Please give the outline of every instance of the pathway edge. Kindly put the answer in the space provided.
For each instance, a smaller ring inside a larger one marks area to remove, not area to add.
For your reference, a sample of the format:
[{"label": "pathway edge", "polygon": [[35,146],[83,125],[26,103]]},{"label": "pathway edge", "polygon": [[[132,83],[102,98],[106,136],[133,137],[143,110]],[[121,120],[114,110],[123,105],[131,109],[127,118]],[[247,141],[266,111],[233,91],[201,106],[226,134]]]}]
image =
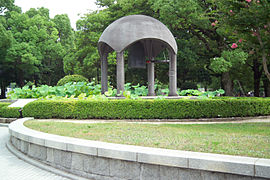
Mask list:
[{"label": "pathway edge", "polygon": [[30,158],[19,151],[15,148],[13,146],[10,142],[9,140],[6,144],[7,149],[13,154],[20,159],[24,161],[41,169],[48,171],[57,175],[63,176],[63,177],[75,180],[86,180],[88,179],[79,176],[73,175],[75,174],[68,173],[52,167],[52,166],[47,165],[40,162],[31,158]]}]

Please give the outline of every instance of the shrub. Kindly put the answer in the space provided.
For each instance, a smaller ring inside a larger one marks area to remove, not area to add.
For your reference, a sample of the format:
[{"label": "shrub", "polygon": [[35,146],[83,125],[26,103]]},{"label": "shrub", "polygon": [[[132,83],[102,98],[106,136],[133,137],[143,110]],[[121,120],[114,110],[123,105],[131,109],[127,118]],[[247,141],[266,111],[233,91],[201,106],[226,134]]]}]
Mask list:
[{"label": "shrub", "polygon": [[89,82],[88,79],[83,76],[79,75],[68,75],[64,77],[58,81],[57,86],[62,86],[66,84],[66,83],[73,82],[84,82],[88,83]]},{"label": "shrub", "polygon": [[89,118],[114,119],[171,119],[194,118],[206,118],[229,117],[244,117],[249,116],[270,115],[270,99],[185,99],[171,100],[167,99],[159,100],[128,100],[108,100],[104,101],[98,100],[97,101],[91,100],[42,100],[31,102],[24,107],[23,114],[25,118],[31,116],[37,118],[68,118],[85,119]]},{"label": "shrub", "polygon": [[5,118],[19,118],[20,115],[19,110],[21,108],[13,107],[7,107],[11,104],[9,103],[0,103],[0,117]]},{"label": "shrub", "polygon": [[10,105],[12,103],[4,102],[0,102],[0,109],[3,107]]}]

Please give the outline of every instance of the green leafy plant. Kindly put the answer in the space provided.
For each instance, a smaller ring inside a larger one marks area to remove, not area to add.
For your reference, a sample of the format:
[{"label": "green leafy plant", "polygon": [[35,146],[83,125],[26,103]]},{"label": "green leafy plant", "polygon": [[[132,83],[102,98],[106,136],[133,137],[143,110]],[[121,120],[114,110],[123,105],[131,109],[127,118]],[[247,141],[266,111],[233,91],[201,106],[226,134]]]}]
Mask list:
[{"label": "green leafy plant", "polygon": [[181,96],[198,96],[203,95],[203,92],[197,90],[189,89],[187,90],[183,90],[178,92],[178,95]]},{"label": "green leafy plant", "polygon": [[66,84],[66,83],[75,82],[84,82],[88,83],[89,82],[88,79],[80,75],[68,75],[64,77],[58,81],[57,86],[62,86]]},{"label": "green leafy plant", "polygon": [[[35,98],[58,99],[55,97],[78,98],[83,99],[82,96],[85,98],[90,96],[91,97],[98,95],[101,95],[101,85],[93,82],[88,83],[84,82],[69,82],[62,86],[54,86],[54,87],[46,85],[42,85],[38,87],[33,85],[31,89],[29,86],[25,86],[22,88],[16,88],[8,94],[10,99],[29,98]],[[131,99],[137,99],[141,96],[147,96],[148,90],[146,86],[142,86],[139,84],[133,86],[128,82],[125,86],[125,91],[117,94],[117,90],[111,86],[108,87],[108,91],[105,92],[105,96],[110,97],[121,96],[123,92],[123,94],[126,98]],[[213,97],[222,94],[224,94],[224,90],[221,89],[216,91],[212,91],[202,92],[195,90],[190,89],[188,90],[178,91],[179,96],[198,96]],[[163,86],[158,85],[156,91],[157,96],[167,96],[169,92],[169,89]]]},{"label": "green leafy plant", "polygon": [[187,90],[178,91],[178,94],[181,96],[192,96],[207,97],[214,97],[216,96],[225,94],[225,91],[222,89],[221,89],[214,91],[210,91],[202,92],[198,90],[189,89]]},{"label": "green leafy plant", "polygon": [[54,87],[46,85],[41,85],[43,86],[37,87],[33,86],[31,90],[28,86],[24,86],[23,88],[16,88],[8,94],[10,99],[29,98],[50,98],[51,96],[68,97],[73,97],[77,98],[79,96],[83,93],[85,93],[85,97],[87,97],[91,95],[100,95],[101,93],[101,87],[100,85],[96,85],[93,83],[80,82],[76,83],[77,82],[71,83],[71,82],[61,86],[54,86]]}]

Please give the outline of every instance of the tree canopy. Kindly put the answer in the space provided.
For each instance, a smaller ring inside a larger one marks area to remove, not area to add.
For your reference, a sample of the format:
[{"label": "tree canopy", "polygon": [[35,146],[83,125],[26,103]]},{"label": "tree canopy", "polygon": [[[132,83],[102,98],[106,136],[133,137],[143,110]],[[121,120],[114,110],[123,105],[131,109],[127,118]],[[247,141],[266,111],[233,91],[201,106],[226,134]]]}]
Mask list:
[{"label": "tree canopy", "polygon": [[[0,25],[0,35],[1,39],[0,46],[0,56],[1,78],[0,76],[1,84],[1,89],[4,89],[11,82],[16,82],[18,86],[24,86],[26,82],[30,81],[36,84],[42,84],[55,85],[60,78],[64,76],[63,63],[63,58],[73,46],[74,42],[73,31],[70,25],[69,18],[65,15],[57,15],[53,20],[49,16],[49,10],[45,8],[33,9],[33,8],[24,13],[23,13],[17,8],[11,8],[13,1],[4,1],[5,7],[1,5],[2,13],[0,17],[1,24]],[[4,97],[4,91],[2,91],[2,97]]]}]

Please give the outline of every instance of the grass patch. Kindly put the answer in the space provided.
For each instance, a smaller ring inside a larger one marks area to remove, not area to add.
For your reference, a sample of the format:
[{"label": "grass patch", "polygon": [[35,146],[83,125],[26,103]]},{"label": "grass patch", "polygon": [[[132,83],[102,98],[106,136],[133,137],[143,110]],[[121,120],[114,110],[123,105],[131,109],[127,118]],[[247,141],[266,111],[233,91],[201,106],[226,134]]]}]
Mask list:
[{"label": "grass patch", "polygon": [[173,124],[162,124],[158,125],[152,124],[127,123],[121,122],[88,124],[84,124],[61,122],[42,122],[33,120],[25,122],[25,126],[43,132],[65,136],[115,143],[135,145],[160,148],[213,153],[266,158],[270,158],[270,123],[251,123],[229,124],[195,124],[191,125]]}]

